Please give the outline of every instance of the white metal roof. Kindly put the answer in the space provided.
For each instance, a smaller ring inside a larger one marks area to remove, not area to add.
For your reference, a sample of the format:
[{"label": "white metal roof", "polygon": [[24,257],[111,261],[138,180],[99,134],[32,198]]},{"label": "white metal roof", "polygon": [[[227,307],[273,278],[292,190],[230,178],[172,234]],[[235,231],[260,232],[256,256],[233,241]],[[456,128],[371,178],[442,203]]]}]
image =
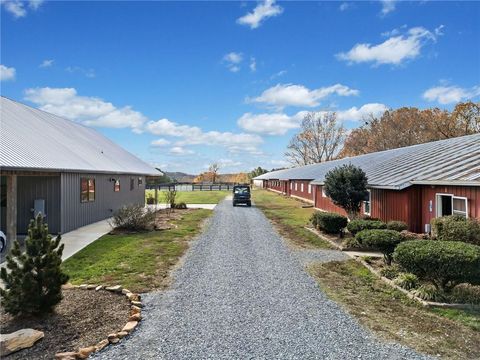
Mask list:
[{"label": "white metal roof", "polygon": [[281,170],[268,173],[255,178],[256,179],[301,180],[312,180],[312,184],[323,184],[327,171],[344,164],[352,164],[362,168],[366,173],[370,187],[402,189],[415,184],[452,184],[459,185],[480,186],[480,134],[465,136],[389,150],[373,153],[316,164]]},{"label": "white metal roof", "polygon": [[59,171],[78,172],[117,173],[156,175],[160,174],[157,170],[114,143],[93,129],[60,117],[25,105],[6,98],[1,97],[0,108],[0,165],[2,169]]}]

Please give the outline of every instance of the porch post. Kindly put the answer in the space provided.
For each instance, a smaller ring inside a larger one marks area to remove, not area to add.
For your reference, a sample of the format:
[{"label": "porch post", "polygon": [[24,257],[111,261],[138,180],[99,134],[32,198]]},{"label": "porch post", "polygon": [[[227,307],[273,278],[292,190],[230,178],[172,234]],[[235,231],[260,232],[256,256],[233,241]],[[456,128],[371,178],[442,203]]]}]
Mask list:
[{"label": "porch post", "polygon": [[8,252],[11,248],[13,243],[16,239],[17,233],[17,175],[8,175],[6,178],[6,200],[7,204],[6,211],[6,229],[7,243],[8,243],[6,251]]}]

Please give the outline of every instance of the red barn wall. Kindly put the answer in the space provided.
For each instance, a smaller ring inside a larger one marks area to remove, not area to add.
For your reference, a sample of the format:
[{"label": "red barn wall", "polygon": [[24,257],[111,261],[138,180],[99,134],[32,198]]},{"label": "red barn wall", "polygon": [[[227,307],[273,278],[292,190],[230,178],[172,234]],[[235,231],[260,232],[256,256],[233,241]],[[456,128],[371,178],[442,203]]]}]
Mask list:
[{"label": "red barn wall", "polygon": [[347,215],[344,209],[338,206],[334,205],[332,201],[327,197],[323,197],[322,194],[322,186],[318,185],[314,187],[316,188],[315,195],[315,207],[321,210],[328,212],[333,212],[347,216]]},{"label": "red barn wall", "polygon": [[[306,200],[314,202],[314,187],[316,186],[311,185],[311,190],[310,194],[308,191],[309,189],[309,185],[310,181],[308,180],[290,180],[289,184],[288,185],[288,190],[290,194],[290,195],[299,197]],[[297,189],[295,191],[295,187],[296,185]],[[302,184],[303,186],[303,192],[302,189]]]}]

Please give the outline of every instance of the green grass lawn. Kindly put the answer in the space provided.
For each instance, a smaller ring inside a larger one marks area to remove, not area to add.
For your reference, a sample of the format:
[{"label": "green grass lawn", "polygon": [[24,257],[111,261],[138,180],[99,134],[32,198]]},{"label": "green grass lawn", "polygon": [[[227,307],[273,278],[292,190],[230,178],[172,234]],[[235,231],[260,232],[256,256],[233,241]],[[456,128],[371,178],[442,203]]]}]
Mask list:
[{"label": "green grass lawn", "polygon": [[70,277],[70,281],[74,284],[80,284],[84,283],[97,284],[121,285],[133,291],[143,292],[165,286],[169,269],[176,263],[179,257],[183,255],[188,247],[188,240],[200,232],[202,221],[211,214],[211,210],[200,210],[188,211],[178,220],[173,221],[177,228],[166,230],[124,235],[105,235],[89,245],[68,259],[61,265]]},{"label": "green grass lawn", "polygon": [[303,203],[298,200],[265,190],[256,189],[251,193],[256,207],[262,210],[267,217],[275,224],[282,235],[296,244],[303,246],[312,246],[322,248],[331,248],[330,244],[304,228],[309,222],[311,216],[315,210],[312,208],[302,208]]},{"label": "green grass lawn", "polygon": [[[216,204],[220,201],[224,199],[227,195],[231,194],[231,191],[221,190],[223,191],[187,191],[177,192],[177,196],[176,203],[183,202],[190,204]],[[158,203],[165,203],[163,191],[158,191]],[[154,190],[146,190],[146,198],[150,195],[154,198]]]},{"label": "green grass lawn", "polygon": [[334,300],[343,306],[348,312],[354,316],[365,326],[382,338],[402,343],[424,353],[450,359],[480,359],[480,334],[479,327],[480,315],[479,311],[437,309],[429,309],[422,306],[399,291],[386,284],[373,274],[365,267],[354,260],[343,262],[333,262],[322,264],[316,264],[309,267],[309,271],[317,280],[321,288]]}]

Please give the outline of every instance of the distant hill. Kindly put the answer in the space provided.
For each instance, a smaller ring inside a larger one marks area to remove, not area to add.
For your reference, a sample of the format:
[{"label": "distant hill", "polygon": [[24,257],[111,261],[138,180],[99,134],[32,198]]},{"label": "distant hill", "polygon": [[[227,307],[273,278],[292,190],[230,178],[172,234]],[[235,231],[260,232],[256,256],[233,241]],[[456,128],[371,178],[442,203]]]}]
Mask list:
[{"label": "distant hill", "polygon": [[165,172],[165,176],[166,174],[168,177],[174,181],[179,182],[193,182],[193,181],[196,176],[194,175],[189,174],[181,172]]}]

